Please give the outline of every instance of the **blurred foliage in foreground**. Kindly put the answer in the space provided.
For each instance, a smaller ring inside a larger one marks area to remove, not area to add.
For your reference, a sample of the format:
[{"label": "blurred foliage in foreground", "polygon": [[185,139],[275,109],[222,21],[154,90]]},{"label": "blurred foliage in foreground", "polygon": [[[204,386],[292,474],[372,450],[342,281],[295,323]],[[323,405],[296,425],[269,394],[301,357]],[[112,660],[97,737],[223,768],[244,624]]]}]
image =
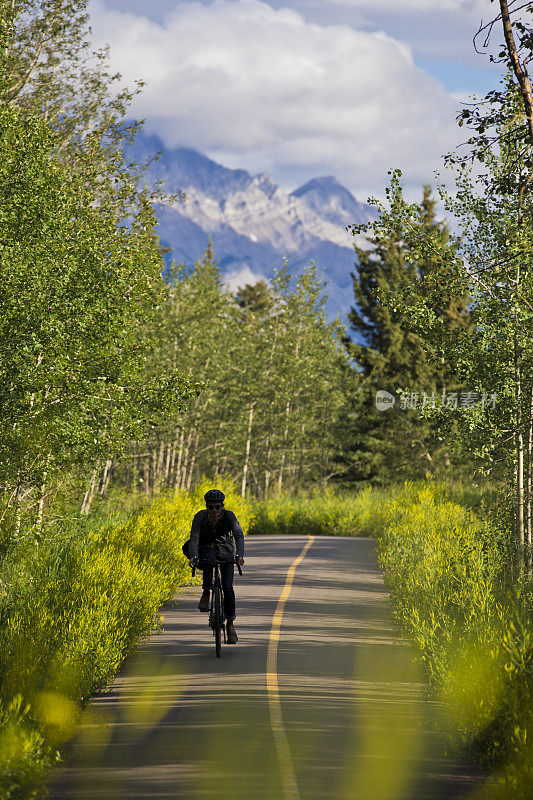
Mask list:
[{"label": "blurred foliage in foreground", "polygon": [[449,716],[450,728],[484,767],[495,774],[499,785],[486,797],[529,798],[533,792],[533,609],[531,576],[517,573],[507,533],[511,513],[505,499],[494,487],[454,486],[429,482],[384,489],[365,489],[357,494],[313,493],[306,495],[280,497],[276,503],[257,503],[253,533],[296,533],[377,536],[378,555],[392,599],[395,617],[402,631],[417,648],[437,698],[443,702]]},{"label": "blurred foliage in foreground", "polygon": [[[81,710],[93,693],[105,687],[139,639],[158,626],[157,609],[181,584],[190,582],[190,572],[180,547],[189,534],[192,515],[204,505],[203,494],[208,486],[201,483],[193,491],[161,496],[137,510],[126,522],[112,516],[102,506],[92,518],[63,523],[63,529],[49,530],[39,547],[26,539],[12,540],[0,563],[0,799],[33,797],[51,765],[59,761],[61,748],[74,732]],[[250,508],[221,480],[230,507],[235,510],[245,529],[250,525]]]}]

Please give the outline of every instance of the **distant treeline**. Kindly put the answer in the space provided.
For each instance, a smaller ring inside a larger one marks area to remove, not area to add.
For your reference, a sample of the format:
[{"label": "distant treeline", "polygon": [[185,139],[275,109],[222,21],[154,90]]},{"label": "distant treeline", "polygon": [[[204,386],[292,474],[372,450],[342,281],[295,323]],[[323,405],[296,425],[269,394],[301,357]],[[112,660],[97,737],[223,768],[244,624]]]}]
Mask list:
[{"label": "distant treeline", "polygon": [[232,476],[243,494],[268,495],[270,491],[330,479],[337,469],[334,462],[336,429],[346,401],[350,372],[339,325],[327,323],[323,309],[325,298],[314,268],[310,267],[294,280],[282,270],[269,287],[265,282],[243,288],[234,297],[224,288],[210,247],[193,269],[175,268],[167,278],[169,285],[165,311],[156,334],[159,344],[153,360],[154,374],[163,376],[174,369],[201,386],[199,393],[182,414],[170,416],[137,446],[133,458],[116,466],[115,477],[148,493],[166,488],[188,488],[204,474],[215,479],[222,474]]}]

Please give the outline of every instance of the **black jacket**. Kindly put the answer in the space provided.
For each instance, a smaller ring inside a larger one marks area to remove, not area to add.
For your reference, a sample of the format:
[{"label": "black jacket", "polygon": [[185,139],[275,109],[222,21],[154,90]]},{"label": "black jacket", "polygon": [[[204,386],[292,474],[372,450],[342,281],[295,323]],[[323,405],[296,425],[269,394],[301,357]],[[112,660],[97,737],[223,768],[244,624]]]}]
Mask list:
[{"label": "black jacket", "polygon": [[191,530],[189,545],[189,558],[198,558],[198,546],[213,545],[216,543],[226,543],[231,535],[235,540],[238,556],[244,557],[244,535],[241,527],[235,515],[232,511],[224,509],[222,515],[215,525],[209,522],[207,510],[204,509],[196,513],[193,519]]}]

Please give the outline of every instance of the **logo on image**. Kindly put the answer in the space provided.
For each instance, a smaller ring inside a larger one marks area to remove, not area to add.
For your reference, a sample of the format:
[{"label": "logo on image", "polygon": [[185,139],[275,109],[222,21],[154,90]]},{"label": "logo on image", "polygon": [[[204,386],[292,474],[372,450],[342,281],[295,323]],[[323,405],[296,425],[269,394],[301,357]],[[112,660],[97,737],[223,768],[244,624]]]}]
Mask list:
[{"label": "logo on image", "polygon": [[376,408],[381,411],[385,411],[391,409],[394,405],[396,401],[395,397],[387,391],[383,390],[377,390],[375,400]]}]

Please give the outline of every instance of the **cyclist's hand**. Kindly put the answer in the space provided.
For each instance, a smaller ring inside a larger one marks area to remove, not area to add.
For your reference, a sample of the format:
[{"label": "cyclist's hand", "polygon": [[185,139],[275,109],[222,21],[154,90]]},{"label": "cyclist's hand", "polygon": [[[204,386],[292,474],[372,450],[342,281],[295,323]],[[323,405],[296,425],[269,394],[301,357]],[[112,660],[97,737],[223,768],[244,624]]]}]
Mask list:
[{"label": "cyclist's hand", "polygon": [[245,561],[244,557],[235,556],[235,562],[242,566],[245,562]]}]

